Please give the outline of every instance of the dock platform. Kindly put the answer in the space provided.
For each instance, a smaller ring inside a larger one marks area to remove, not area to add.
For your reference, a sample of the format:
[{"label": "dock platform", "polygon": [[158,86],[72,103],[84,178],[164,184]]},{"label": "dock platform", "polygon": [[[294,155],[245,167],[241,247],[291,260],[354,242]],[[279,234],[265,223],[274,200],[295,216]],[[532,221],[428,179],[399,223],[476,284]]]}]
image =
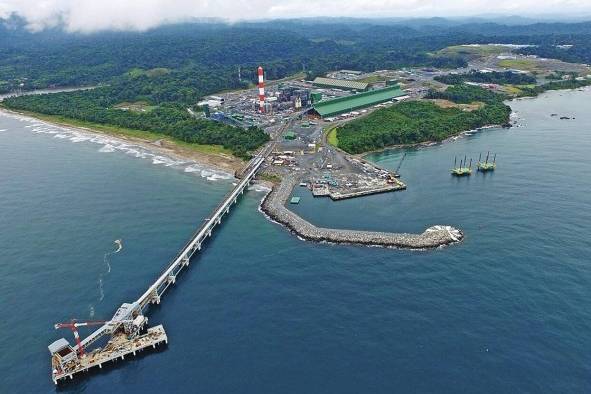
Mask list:
[{"label": "dock platform", "polygon": [[169,343],[165,330],[161,324],[147,329],[146,333],[131,339],[128,339],[124,332],[113,336],[108,342],[104,348],[98,348],[87,354],[83,357],[65,365],[63,369],[54,363],[52,366],[52,380],[57,385],[59,381],[67,379],[72,379],[75,374],[85,372],[94,367],[102,368],[104,364],[110,361],[114,362],[118,359],[125,359],[125,356],[132,354],[134,357],[138,352],[151,347],[155,349],[157,345]]}]

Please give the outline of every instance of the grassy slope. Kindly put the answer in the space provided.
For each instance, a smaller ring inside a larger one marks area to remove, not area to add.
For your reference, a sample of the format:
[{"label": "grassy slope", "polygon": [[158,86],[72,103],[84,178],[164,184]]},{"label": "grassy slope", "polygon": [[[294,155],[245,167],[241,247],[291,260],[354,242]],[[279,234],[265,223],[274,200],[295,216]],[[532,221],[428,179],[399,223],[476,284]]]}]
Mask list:
[{"label": "grassy slope", "polygon": [[540,65],[539,65],[537,61],[530,59],[503,59],[498,62],[498,66],[506,68],[516,69],[525,71],[534,72],[543,72],[544,68]]},{"label": "grassy slope", "polygon": [[338,143],[337,128],[335,127],[331,127],[327,132],[327,142],[331,145],[337,147],[338,147]]}]

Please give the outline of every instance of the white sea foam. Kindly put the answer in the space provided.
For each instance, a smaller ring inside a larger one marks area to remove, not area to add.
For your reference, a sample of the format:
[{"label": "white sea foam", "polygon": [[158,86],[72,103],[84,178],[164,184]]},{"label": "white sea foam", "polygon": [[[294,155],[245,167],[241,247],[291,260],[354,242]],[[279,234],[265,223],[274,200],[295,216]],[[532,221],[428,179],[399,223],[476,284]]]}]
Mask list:
[{"label": "white sea foam", "polygon": [[207,172],[210,174],[204,177],[206,178],[206,179],[210,181],[227,180],[231,179],[234,177],[229,174],[221,172],[216,172],[202,171],[202,175],[200,175],[204,178],[203,172]]},{"label": "white sea foam", "polygon": [[0,133],[1,132],[7,131],[7,129],[0,129]]},{"label": "white sea foam", "polygon": [[198,173],[203,178],[213,181],[233,179],[233,175],[222,171],[213,170],[193,161],[178,160],[171,157],[165,156],[159,154],[151,153],[150,149],[138,145],[126,143],[116,138],[111,138],[107,136],[98,135],[90,131],[86,132],[85,130],[50,124],[27,116],[6,112],[1,112],[1,115],[22,122],[28,123],[24,127],[31,129],[33,132],[41,134],[53,134],[55,138],[64,139],[68,139],[73,143],[86,142],[96,143],[103,146],[98,150],[104,153],[118,151],[128,154],[137,158],[148,159],[152,160],[153,164],[180,168],[189,173]]},{"label": "white sea foam", "polygon": [[266,186],[258,184],[255,184],[248,187],[249,192],[250,191],[269,193],[272,189]]},{"label": "white sea foam", "polygon": [[191,173],[198,172],[202,171],[203,167],[195,164],[191,165],[190,165],[184,168],[184,172]]},{"label": "white sea foam", "polygon": [[70,138],[70,142],[71,141],[75,143],[84,142],[84,141],[88,141],[91,139],[88,137],[78,135],[74,135],[74,136]]},{"label": "white sea foam", "polygon": [[112,145],[108,144],[105,144],[101,149],[100,147],[99,152],[108,153],[114,152],[115,150],[115,149]]},{"label": "white sea foam", "polygon": [[181,161],[178,161],[168,157],[162,156],[154,156],[152,160],[153,164],[163,164],[168,167],[182,164],[185,162]]},{"label": "white sea foam", "polygon": [[207,178],[208,177],[214,174],[213,173],[213,172],[209,170],[205,169],[204,168],[201,172],[201,177]]}]

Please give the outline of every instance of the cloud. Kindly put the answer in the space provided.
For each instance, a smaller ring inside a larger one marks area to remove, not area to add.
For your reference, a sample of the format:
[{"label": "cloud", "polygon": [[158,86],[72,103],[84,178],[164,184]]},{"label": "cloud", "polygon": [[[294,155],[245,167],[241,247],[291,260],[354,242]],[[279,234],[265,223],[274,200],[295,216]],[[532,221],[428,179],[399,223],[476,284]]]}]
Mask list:
[{"label": "cloud", "polygon": [[213,17],[230,21],[275,18],[285,18],[319,16],[388,17],[435,16],[466,16],[490,13],[499,14],[517,14],[524,15],[557,13],[578,16],[591,13],[591,0],[546,0],[542,3],[538,0],[316,0],[312,2],[304,2],[297,0],[100,0],[0,0],[0,18],[6,18],[13,14],[23,17],[31,30],[42,30],[48,27],[63,26],[67,31],[90,32],[101,30],[145,30],[166,23],[186,21],[195,18]]}]

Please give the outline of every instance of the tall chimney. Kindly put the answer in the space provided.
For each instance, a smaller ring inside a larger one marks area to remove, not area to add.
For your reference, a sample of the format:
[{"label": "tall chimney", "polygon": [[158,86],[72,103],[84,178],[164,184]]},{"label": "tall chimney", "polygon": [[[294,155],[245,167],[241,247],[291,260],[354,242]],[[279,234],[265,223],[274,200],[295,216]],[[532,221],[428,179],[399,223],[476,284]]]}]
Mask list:
[{"label": "tall chimney", "polygon": [[260,65],[258,68],[258,78],[259,100],[259,110],[261,113],[265,112],[264,103],[265,105],[265,99],[264,78],[264,73],[263,69]]}]

